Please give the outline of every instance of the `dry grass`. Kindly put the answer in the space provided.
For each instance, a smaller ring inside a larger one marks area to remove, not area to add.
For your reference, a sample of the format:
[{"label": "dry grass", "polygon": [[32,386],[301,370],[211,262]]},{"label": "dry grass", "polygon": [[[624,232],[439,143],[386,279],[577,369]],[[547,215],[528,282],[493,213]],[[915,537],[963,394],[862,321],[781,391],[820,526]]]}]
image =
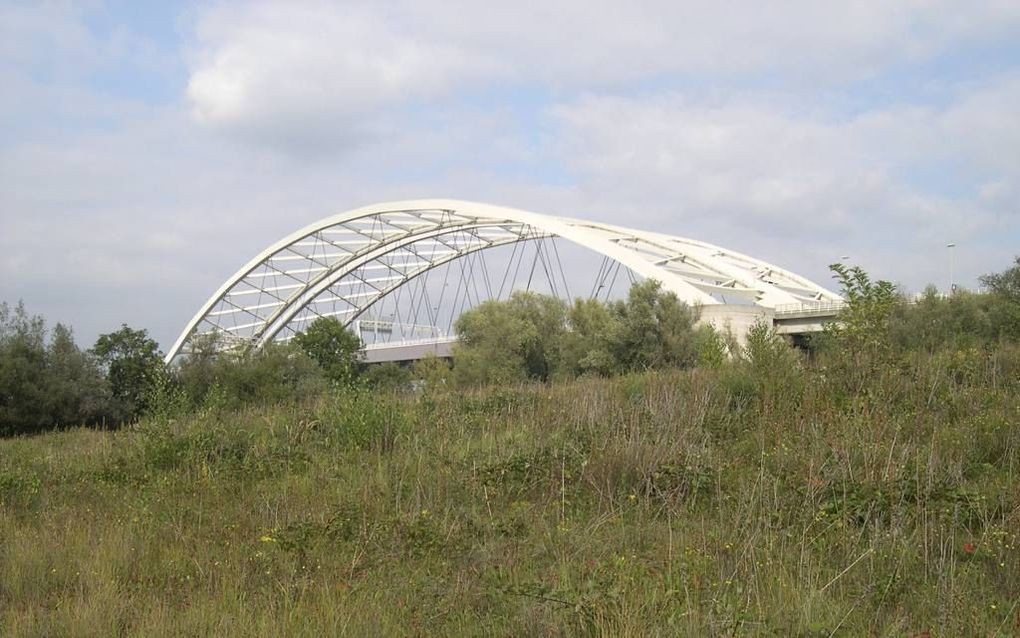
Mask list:
[{"label": "dry grass", "polygon": [[1020,631],[1020,565],[1016,534],[1020,527],[1018,353],[959,353],[887,366],[860,395],[848,395],[821,369],[787,373],[772,382],[741,366],[466,393],[381,398],[364,395],[327,396],[315,403],[239,413],[195,415],[176,422],[147,422],[120,432],[74,430],[0,442],[0,634],[5,636],[218,635],[891,635],[1011,635]]}]

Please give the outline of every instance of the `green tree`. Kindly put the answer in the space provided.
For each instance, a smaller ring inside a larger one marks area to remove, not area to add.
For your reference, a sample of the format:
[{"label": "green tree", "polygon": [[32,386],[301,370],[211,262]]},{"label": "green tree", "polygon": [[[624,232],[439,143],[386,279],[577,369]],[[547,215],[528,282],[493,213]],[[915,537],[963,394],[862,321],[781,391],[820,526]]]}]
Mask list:
[{"label": "green tree", "polygon": [[567,315],[568,331],[563,335],[561,351],[562,373],[575,376],[589,374],[608,376],[619,371],[619,362],[616,356],[616,344],[621,332],[621,324],[618,316],[612,312],[605,304],[594,298],[580,299],[575,300]]},{"label": "green tree", "polygon": [[798,367],[799,358],[796,352],[781,336],[777,335],[773,326],[769,323],[759,321],[748,331],[746,343],[741,354],[743,359],[757,376],[763,379],[767,379],[781,376]]},{"label": "green tree", "polygon": [[333,317],[321,317],[312,322],[306,330],[295,335],[293,342],[319,365],[327,378],[336,383],[343,384],[351,383],[363,367],[359,357],[363,346],[359,337],[347,329],[340,321]]},{"label": "green tree", "polygon": [[157,384],[158,376],[165,373],[163,361],[156,342],[149,337],[146,329],[134,330],[123,324],[120,329],[114,332],[101,335],[91,350],[105,371],[110,385],[113,402],[111,411],[115,420],[122,422],[136,419],[144,413],[148,406],[148,398]]},{"label": "green tree", "polygon": [[223,349],[217,337],[211,335],[195,340],[186,356],[179,361],[173,371],[174,384],[164,385],[157,388],[170,403],[170,408],[176,408],[177,392],[182,392],[189,408],[237,409],[248,405],[282,403],[311,396],[326,389],[327,382],[323,368],[297,345],[271,342],[258,350],[252,347]]},{"label": "green tree", "polygon": [[891,339],[894,314],[902,304],[902,299],[890,282],[882,280],[875,281],[859,266],[849,267],[837,263],[829,266],[834,276],[840,283],[846,303],[835,321],[826,324],[822,337],[816,340],[820,351],[826,354],[836,374],[832,378],[841,380],[852,395],[861,392],[883,364],[888,363],[895,353]]},{"label": "green tree", "polygon": [[363,376],[365,383],[375,389],[387,391],[397,391],[409,389],[411,382],[411,370],[392,361],[379,364],[369,365]]},{"label": "green tree", "polygon": [[997,273],[987,274],[980,277],[981,283],[993,294],[998,295],[1012,303],[1020,305],[1020,256],[1015,258],[1014,265],[1001,273]]},{"label": "green tree", "polygon": [[454,375],[459,383],[469,385],[512,382],[527,379],[548,380],[558,366],[560,341],[566,329],[564,304],[556,298],[531,292],[517,291],[506,301],[487,301],[461,315],[456,322],[458,341],[454,349]]},{"label": "green tree", "polygon": [[[252,349],[231,353],[222,353],[213,361],[210,391],[215,387],[222,407],[234,409],[253,404],[275,404],[298,400],[312,396],[327,389],[325,375],[320,365],[295,344],[269,342],[259,350]],[[209,397],[208,391],[202,401]]]},{"label": "green tree", "polygon": [[177,358],[173,372],[173,377],[180,386],[192,407],[196,407],[204,403],[208,394],[218,383],[218,375],[221,371],[218,363],[226,354],[221,355],[221,338],[218,333],[209,333],[194,336],[185,355]]},{"label": "green tree", "polygon": [[0,306],[0,431],[6,435],[32,432],[52,426],[51,395],[48,388],[46,363],[45,324],[40,316],[30,316],[26,311],[23,304],[19,303],[13,310],[5,303]]},{"label": "green tree", "polygon": [[19,434],[35,432],[56,427],[100,423],[109,414],[111,399],[108,384],[94,357],[78,348],[74,341],[71,329],[60,324],[55,325],[49,340],[43,317],[28,315],[22,303],[13,309],[0,303],[0,434]]},{"label": "green tree", "polygon": [[47,351],[48,391],[51,398],[52,419],[56,425],[76,425],[100,423],[110,416],[111,396],[110,387],[93,355],[78,348],[74,341],[71,329],[58,323],[55,327]]},{"label": "green tree", "polygon": [[991,296],[995,301],[989,309],[989,321],[997,337],[1020,341],[1020,257],[1015,257],[1015,265],[1000,273],[995,273],[982,276],[980,280],[989,291]]},{"label": "green tree", "polygon": [[888,348],[890,321],[894,312],[902,301],[893,284],[884,280],[873,281],[867,273],[858,266],[850,267],[837,263],[829,266],[835,278],[839,281],[846,304],[839,314],[839,321],[826,324],[826,329],[845,347],[858,354],[873,354]]},{"label": "green tree", "polygon": [[731,352],[737,350],[737,346],[731,335],[721,333],[710,325],[702,325],[695,330],[695,346],[697,354],[697,363],[699,367],[712,368],[718,368],[724,365],[729,358]]},{"label": "green tree", "polygon": [[623,371],[631,371],[667,367],[690,367],[697,361],[698,349],[694,325],[698,318],[697,311],[679,300],[674,293],[662,291],[659,281],[649,279],[632,285],[626,301],[617,301],[611,307],[619,323],[619,329],[613,347],[615,357]]},{"label": "green tree", "polygon": [[410,374],[412,379],[421,383],[426,391],[433,391],[447,386],[451,376],[451,368],[448,360],[430,353],[421,359],[415,361],[412,365]]}]

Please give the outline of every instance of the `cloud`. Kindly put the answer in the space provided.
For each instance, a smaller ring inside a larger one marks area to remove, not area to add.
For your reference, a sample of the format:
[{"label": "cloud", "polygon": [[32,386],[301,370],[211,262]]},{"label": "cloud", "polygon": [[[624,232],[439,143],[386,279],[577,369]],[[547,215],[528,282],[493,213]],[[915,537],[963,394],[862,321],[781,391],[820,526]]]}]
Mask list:
[{"label": "cloud", "polygon": [[197,63],[186,90],[198,122],[268,144],[313,149],[347,143],[363,134],[360,118],[408,98],[434,95],[445,90],[454,78],[481,70],[471,57],[443,42],[418,38],[377,12],[353,5],[338,6],[323,2],[289,3],[223,6],[204,15],[198,24],[196,52]]},{"label": "cloud", "polygon": [[[794,104],[783,104],[746,96],[709,101],[675,94],[650,98],[590,96],[553,108],[552,114],[561,127],[559,154],[579,184],[593,194],[603,193],[646,223],[755,252],[754,246],[804,246],[808,259],[794,254],[790,266],[808,268],[851,252],[916,288],[936,277],[932,266],[915,257],[952,239],[963,243],[991,245],[998,235],[1019,232],[1020,216],[1006,197],[1020,182],[1020,172],[1013,151],[1017,143],[1014,121],[1016,77],[998,77],[982,87],[974,87],[944,107],[891,107],[848,116],[805,112]],[[997,257],[1005,264],[1007,247],[995,247]]]},{"label": "cloud", "polygon": [[843,5],[795,0],[774,3],[716,4],[681,2],[610,2],[606,0],[564,0],[533,5],[507,2],[485,3],[451,0],[441,3],[401,1],[390,3],[264,1],[256,3],[222,3],[199,13],[191,49],[193,66],[186,93],[198,122],[243,140],[297,153],[341,150],[378,131],[377,114],[433,101],[442,103],[458,92],[528,86],[570,91],[579,87],[609,91],[684,83],[723,88],[749,80],[812,89],[871,77],[883,69],[928,60],[964,43],[993,43],[1009,36],[1020,24],[1020,8],[1014,3],[990,1],[970,3],[964,15],[947,2],[890,3],[879,1]]},{"label": "cloud", "polygon": [[[164,103],[111,93],[89,79],[96,68],[133,67],[141,47],[111,44],[88,29],[81,13],[50,4],[36,12],[0,8],[0,29],[7,27],[0,72],[11,97],[0,104],[0,299],[25,298],[31,310],[74,324],[84,342],[122,322],[151,329],[165,345],[213,289],[251,256],[288,232],[320,217],[372,202],[419,197],[458,197],[668,231],[719,243],[790,267],[825,283],[825,265],[844,253],[880,274],[912,285],[943,280],[941,253],[948,238],[958,241],[957,277],[963,281],[1009,264],[1018,234],[1020,80],[1008,55],[998,63],[1015,70],[994,73],[965,56],[952,60],[950,76],[927,67],[965,43],[1000,41],[1017,30],[1015,3],[969,5],[965,15],[937,3],[876,3],[849,10],[818,2],[732,8],[678,3],[557,2],[530,6],[452,1],[444,3],[276,2],[203,4],[184,25],[186,42],[175,42],[190,71],[185,88],[175,75],[154,93],[173,96]],[[877,85],[932,85],[934,94],[895,92],[876,100]]]}]

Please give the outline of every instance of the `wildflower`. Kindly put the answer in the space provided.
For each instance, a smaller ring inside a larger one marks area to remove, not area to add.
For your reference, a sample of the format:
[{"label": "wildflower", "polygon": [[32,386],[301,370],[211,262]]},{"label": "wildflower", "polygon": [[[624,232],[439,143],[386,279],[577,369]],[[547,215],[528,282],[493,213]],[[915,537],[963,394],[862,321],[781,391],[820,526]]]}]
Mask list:
[{"label": "wildflower", "polygon": [[967,554],[973,554],[976,549],[975,545],[971,542],[966,542],[963,546],[963,551]]},{"label": "wildflower", "polygon": [[269,543],[276,542],[275,538],[269,535],[264,535],[260,537],[260,541],[265,543]]},{"label": "wildflower", "polygon": [[632,493],[633,494],[630,494],[628,498],[632,501],[636,500],[636,495]]}]

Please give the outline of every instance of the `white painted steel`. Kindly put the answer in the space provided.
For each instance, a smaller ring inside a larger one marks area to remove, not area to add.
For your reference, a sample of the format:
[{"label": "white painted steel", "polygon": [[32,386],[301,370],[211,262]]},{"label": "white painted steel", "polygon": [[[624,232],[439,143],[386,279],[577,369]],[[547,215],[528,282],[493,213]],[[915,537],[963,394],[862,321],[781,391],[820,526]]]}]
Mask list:
[{"label": "white painted steel", "polygon": [[[195,335],[213,332],[222,334],[231,342],[247,341],[259,346],[277,337],[291,323],[305,323],[309,316],[344,316],[348,324],[381,298],[436,266],[493,246],[557,236],[615,260],[641,277],[653,278],[691,305],[754,305],[774,310],[786,307],[841,302],[841,297],[798,275],[758,259],[700,241],[658,233],[480,203],[441,199],[379,203],[329,217],[299,230],[263,250],[225,282],[193,316],[166,356],[169,363]],[[328,302],[349,305],[344,310],[316,311],[315,305]],[[366,277],[363,272],[382,269],[394,272],[393,277]],[[240,296],[248,303],[233,303]],[[393,285],[375,286],[386,281]]]}]

